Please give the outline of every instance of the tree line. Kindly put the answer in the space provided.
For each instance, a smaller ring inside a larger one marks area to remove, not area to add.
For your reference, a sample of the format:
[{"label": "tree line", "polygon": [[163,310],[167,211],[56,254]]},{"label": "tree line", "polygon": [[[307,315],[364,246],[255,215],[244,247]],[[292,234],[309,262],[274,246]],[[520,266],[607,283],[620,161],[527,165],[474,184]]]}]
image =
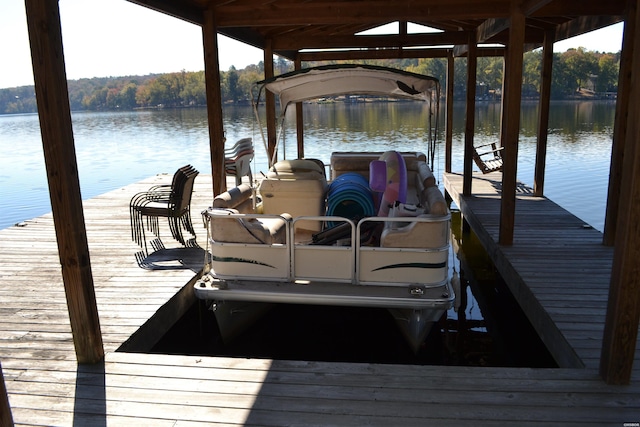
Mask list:
[{"label": "tree line", "polygon": [[[130,110],[142,108],[174,108],[206,105],[206,95],[204,71],[188,72],[183,70],[179,72],[141,76],[112,77],[68,80],[70,106],[73,111]],[[578,48],[554,54],[552,81],[552,99],[564,99],[574,97],[580,89],[586,89],[588,93],[601,94],[616,92],[617,87],[620,53],[601,53]],[[260,63],[238,70],[233,66],[227,71],[221,71],[221,93],[223,103],[240,103],[249,101],[252,84],[264,78],[264,63]],[[502,84],[503,57],[479,57],[477,67],[477,97],[486,98],[499,96]],[[366,64],[381,65],[433,76],[445,83],[447,66],[445,58],[424,59],[381,60],[357,61]],[[14,88],[0,89],[0,114],[33,113],[37,111],[33,85]],[[541,49],[525,53],[523,69],[523,97],[536,97],[540,89]],[[466,88],[466,58],[459,58],[455,60],[454,75],[455,88],[454,99],[464,99]],[[280,58],[274,63],[274,74],[279,74],[293,70],[293,63]],[[305,66],[314,66],[320,63],[306,63]]]}]

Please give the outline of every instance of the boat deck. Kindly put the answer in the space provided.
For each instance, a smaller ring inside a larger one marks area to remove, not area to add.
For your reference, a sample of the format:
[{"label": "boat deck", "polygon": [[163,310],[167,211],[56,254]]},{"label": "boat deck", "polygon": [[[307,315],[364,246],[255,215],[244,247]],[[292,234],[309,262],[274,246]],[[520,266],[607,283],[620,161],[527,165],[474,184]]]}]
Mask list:
[{"label": "boat deck", "polygon": [[[557,258],[563,248],[550,245],[554,239],[582,249],[570,252],[575,260],[598,245],[582,238],[597,232],[580,228],[574,235],[549,236],[549,244],[539,243],[534,253],[514,244],[520,274],[530,271],[541,280],[556,283],[547,294],[538,289],[543,286],[533,281],[521,304],[542,306],[560,331],[544,341],[563,337],[586,367],[548,369],[418,366],[292,361],[132,353],[116,350],[129,347],[150,347],[193,302],[192,282],[202,263],[202,250],[170,244],[168,229],[164,235],[167,248],[142,262],[134,256],[140,248],[131,241],[128,208],[130,196],[154,184],[171,182],[171,175],[160,175],[85,201],[85,214],[96,294],[106,355],[104,364],[78,366],[75,358],[51,214],[0,231],[0,299],[0,357],[15,425],[156,425],[160,426],[239,425],[459,425],[467,420],[483,426],[526,425],[620,425],[640,421],[640,377],[636,367],[631,386],[608,386],[599,379],[597,371],[605,292],[596,288],[596,279],[575,280],[582,267]],[[207,207],[211,200],[211,177],[199,174],[194,190],[193,207],[194,214]],[[537,223],[541,216],[551,216],[550,207],[527,211],[531,221]],[[473,212],[497,219],[489,201]],[[559,225],[574,221],[568,212],[558,216]],[[193,220],[200,238],[205,237],[196,213]],[[558,266],[549,272],[536,267],[541,264]],[[542,258],[548,249],[554,263]],[[594,258],[587,265],[607,264]],[[496,198],[495,190],[486,198]],[[559,274],[572,274],[565,280]]]}]

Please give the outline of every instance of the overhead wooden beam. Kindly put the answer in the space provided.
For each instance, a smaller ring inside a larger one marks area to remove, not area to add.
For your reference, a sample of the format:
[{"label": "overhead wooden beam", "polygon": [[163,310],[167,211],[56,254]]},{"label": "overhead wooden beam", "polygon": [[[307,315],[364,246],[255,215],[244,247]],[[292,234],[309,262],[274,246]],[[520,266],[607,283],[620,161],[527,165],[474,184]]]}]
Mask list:
[{"label": "overhead wooden beam", "polygon": [[505,63],[503,102],[502,114],[504,123],[502,136],[503,156],[501,205],[499,235],[499,243],[503,245],[511,245],[513,242],[515,221],[516,185],[518,146],[520,123],[520,111],[523,65],[525,17],[520,0],[512,0],[510,11],[510,17],[511,23],[509,33],[509,41]]},{"label": "overhead wooden beam", "polygon": [[97,363],[103,359],[104,353],[87,240],[75,149],[65,67],[58,0],[26,0],[25,2],[37,104],[47,176],[60,262],[76,356],[79,363]]},{"label": "overhead wooden beam", "polygon": [[545,36],[542,54],[541,75],[541,86],[539,102],[536,152],[536,156],[534,174],[534,194],[539,197],[544,196],[544,183],[546,164],[546,159],[548,135],[552,75],[553,55],[554,33],[553,29],[549,29]]},{"label": "overhead wooden beam", "polygon": [[606,27],[615,24],[624,20],[624,15],[604,15],[602,16],[581,16],[556,27],[556,30],[554,38],[556,41],[560,41],[590,32],[594,30]]},{"label": "overhead wooden beam", "polygon": [[[632,65],[634,46],[634,35],[637,30],[635,21],[627,18],[625,21],[622,44],[618,82],[616,109],[612,142],[610,170],[603,238],[603,245],[610,246],[614,245],[617,226],[620,198],[620,189],[622,181],[622,169],[626,138],[629,107],[629,101],[632,72]],[[627,16],[633,16],[635,6],[635,0],[629,0],[629,11]]]},{"label": "overhead wooden beam", "polygon": [[225,141],[222,111],[221,83],[219,67],[216,21],[214,8],[209,8],[204,14],[204,23],[202,30],[205,70],[205,82],[210,151],[213,194],[215,196],[226,191],[226,177],[224,151]]},{"label": "overhead wooden beam", "polygon": [[509,29],[510,20],[506,18],[491,18],[484,21],[478,28],[476,32],[477,36],[478,43],[483,43],[498,34],[504,31]]},{"label": "overhead wooden beam", "polygon": [[629,112],[624,152],[618,221],[606,319],[605,324],[600,369],[600,373],[605,381],[610,384],[629,384],[632,374],[640,316],[640,271],[637,266],[640,255],[640,227],[638,221],[640,213],[640,142],[640,48],[640,30],[640,9],[635,1],[630,6],[629,23],[633,22],[633,47],[629,103]]},{"label": "overhead wooden beam", "polygon": [[341,48],[387,48],[437,46],[442,46],[466,43],[467,35],[465,31],[453,31],[449,32],[443,32],[423,34],[388,35],[382,35],[322,36],[310,35],[312,36],[297,35],[293,38],[291,34],[273,38],[273,50],[287,50]]},{"label": "overhead wooden beam", "polygon": [[218,27],[237,27],[328,25],[338,25],[346,23],[357,24],[363,23],[377,25],[381,22],[406,21],[413,21],[422,16],[427,17],[431,20],[446,19],[473,19],[481,20],[493,17],[506,17],[508,9],[506,0],[487,0],[483,2],[460,0],[450,0],[446,2],[439,0],[425,0],[420,2],[401,0],[390,2],[386,0],[375,0],[366,2],[319,1],[315,2],[288,2],[283,7],[273,2],[266,2],[257,8],[255,4],[249,5],[233,2],[218,6]]},{"label": "overhead wooden beam", "polygon": [[625,0],[611,0],[607,1],[597,0],[561,1],[549,1],[547,4],[528,14],[528,16],[535,17],[551,17],[574,16],[606,16],[617,15],[622,16],[625,12]]},{"label": "overhead wooden beam", "polygon": [[526,0],[522,7],[523,13],[528,16],[536,12],[551,2],[553,0]]},{"label": "overhead wooden beam", "polygon": [[198,25],[203,25],[204,23],[203,9],[192,6],[183,2],[178,6],[175,1],[165,0],[128,0],[128,1],[174,17]]},{"label": "overhead wooden beam", "polygon": [[448,53],[448,49],[381,49],[375,50],[371,49],[359,50],[344,50],[328,51],[306,52],[300,52],[299,54],[302,61],[326,61],[349,60],[382,59],[396,59],[419,58],[445,58]]}]

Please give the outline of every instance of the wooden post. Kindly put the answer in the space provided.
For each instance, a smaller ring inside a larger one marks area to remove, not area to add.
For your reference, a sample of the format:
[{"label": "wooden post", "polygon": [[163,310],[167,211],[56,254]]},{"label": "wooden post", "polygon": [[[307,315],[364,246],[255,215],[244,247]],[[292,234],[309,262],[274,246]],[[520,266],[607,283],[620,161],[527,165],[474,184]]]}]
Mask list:
[{"label": "wooden post", "polygon": [[10,406],[9,404],[8,395],[3,375],[1,364],[0,365],[0,427],[13,427],[14,425]]},{"label": "wooden post", "polygon": [[65,69],[58,0],[26,0],[25,2],[34,76],[35,89],[51,203],[69,315],[78,363],[97,363],[103,359],[104,353],[87,240],[73,135]]},{"label": "wooden post", "polygon": [[628,114],[632,68],[632,57],[634,49],[634,37],[637,23],[632,18],[637,7],[636,1],[630,0],[628,2],[623,37],[619,72],[615,119],[612,142],[611,159],[606,210],[603,239],[603,245],[614,246],[617,226],[617,219],[619,208],[623,155],[625,148],[627,125],[629,119]]},{"label": "wooden post", "polygon": [[[269,91],[265,91],[265,103],[267,127],[267,139],[268,145],[269,167],[272,166],[272,162],[276,148],[277,127],[276,120],[277,120],[275,108],[275,96]],[[264,55],[264,65],[265,79],[272,78],[274,74],[273,52],[271,39],[267,39],[265,44]]]},{"label": "wooden post", "polygon": [[221,93],[217,38],[217,32],[214,8],[211,7],[203,12],[204,22],[202,29],[203,39],[207,112],[210,142],[210,152],[213,189],[213,195],[215,196],[226,191],[226,173],[224,165],[224,132]]},{"label": "wooden post", "polygon": [[[297,152],[298,158],[304,158],[304,132],[303,109],[303,103],[299,101],[296,105],[296,120],[297,142]],[[302,62],[298,53],[294,62],[294,69],[299,71],[302,67]]]},{"label": "wooden post", "polygon": [[453,124],[453,109],[454,101],[453,97],[454,93],[454,72],[455,60],[453,54],[453,50],[449,50],[447,57],[446,91],[445,134],[445,172],[450,173],[452,172],[452,146]]},{"label": "wooden post", "polygon": [[512,0],[510,11],[510,23],[508,47],[505,64],[505,71],[503,99],[503,131],[502,135],[503,157],[502,191],[501,200],[499,243],[505,245],[511,245],[513,241],[515,216],[515,200],[519,130],[524,42],[525,16],[521,8],[520,0]]},{"label": "wooden post", "polygon": [[[628,384],[631,378],[640,318],[640,271],[637,266],[640,255],[640,227],[637,222],[640,211],[640,131],[640,50],[634,49],[632,59],[627,127],[622,169],[619,208],[607,312],[604,331],[602,352],[600,364],[600,374],[608,384]],[[632,14],[628,16],[628,21],[634,21],[636,28],[640,23],[640,10],[636,7]],[[635,31],[632,42],[636,46],[640,46],[640,33]]]},{"label": "wooden post", "polygon": [[544,195],[544,183],[546,164],[546,158],[548,135],[548,130],[552,74],[553,56],[553,46],[555,35],[554,30],[546,30],[544,37],[542,57],[541,84],[539,104],[536,156],[534,178],[534,195],[541,197]]},{"label": "wooden post", "polygon": [[463,195],[467,196],[471,195],[472,189],[472,168],[474,144],[475,116],[476,75],[477,73],[477,53],[476,32],[469,32],[467,56],[467,81],[465,131],[465,137],[463,167]]}]

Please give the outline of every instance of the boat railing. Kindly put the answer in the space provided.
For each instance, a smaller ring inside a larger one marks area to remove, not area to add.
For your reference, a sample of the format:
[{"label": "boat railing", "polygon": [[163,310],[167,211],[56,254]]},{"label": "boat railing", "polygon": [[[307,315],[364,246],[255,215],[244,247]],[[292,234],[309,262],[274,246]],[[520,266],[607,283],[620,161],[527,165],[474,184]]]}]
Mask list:
[{"label": "boat railing", "polygon": [[[291,217],[286,215],[252,214],[241,213],[227,209],[210,208],[202,214],[208,230],[208,243],[210,254],[209,262],[217,278],[230,280],[235,279],[245,279],[266,281],[283,280],[291,281],[291,262],[290,237]],[[230,229],[237,228],[235,233]]]},{"label": "boat railing", "polygon": [[[292,219],[289,215],[244,214],[222,209],[211,209],[205,214],[211,250],[211,265],[216,277],[226,280],[239,280],[246,279],[264,281],[274,280],[331,282],[364,285],[403,286],[419,284],[424,287],[440,286],[448,281],[448,268],[450,224],[451,215],[426,215],[399,217],[366,217],[357,221],[338,216],[301,216]],[[269,239],[257,236],[254,230],[262,231]],[[333,224],[333,228],[327,230],[326,224]]]},{"label": "boat railing", "polygon": [[[448,280],[448,268],[450,225],[451,215],[422,215],[415,217],[366,217],[357,223],[356,235],[360,234],[362,228],[371,223],[384,223],[379,246],[363,245],[359,239],[355,243],[356,265],[356,282],[361,285],[405,286],[409,283],[429,287],[443,286]],[[398,238],[386,239],[392,233],[398,233]]]},{"label": "boat railing", "polygon": [[[356,225],[354,221],[343,217],[335,216],[302,216],[294,219],[291,229],[291,249],[292,275],[294,280],[327,281],[346,283],[355,283],[355,259],[354,246],[352,242],[356,241]],[[310,240],[299,238],[301,228],[297,226],[311,221],[323,223],[331,222],[340,224],[341,228],[345,228],[340,237],[335,239],[335,244],[323,244],[317,237],[322,233],[315,233]]]}]

